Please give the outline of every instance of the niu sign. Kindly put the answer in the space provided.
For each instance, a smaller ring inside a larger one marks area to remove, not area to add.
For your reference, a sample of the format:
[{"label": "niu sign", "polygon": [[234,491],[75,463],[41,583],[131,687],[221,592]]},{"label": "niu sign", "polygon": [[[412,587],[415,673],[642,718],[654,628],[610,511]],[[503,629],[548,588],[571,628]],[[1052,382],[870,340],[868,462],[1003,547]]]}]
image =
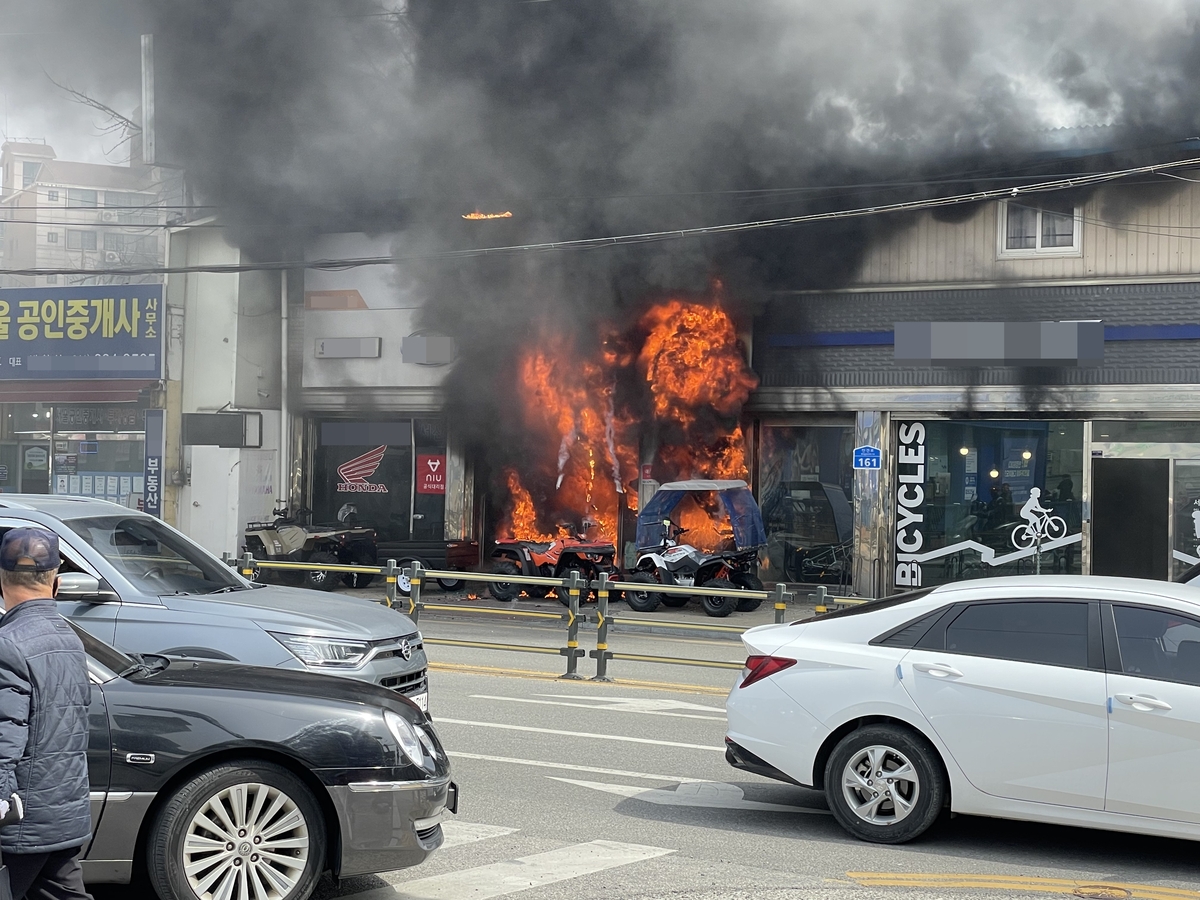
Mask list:
[{"label": "niu sign", "polygon": [[417,459],[417,470],[418,476],[417,493],[424,494],[445,494],[446,486],[445,470],[446,466],[446,457],[442,455],[419,455]]},{"label": "niu sign", "polygon": [[921,587],[922,573],[919,556],[923,546],[923,511],[925,502],[926,462],[925,448],[926,430],[922,423],[900,423],[898,435],[895,550],[896,548],[895,587]]}]

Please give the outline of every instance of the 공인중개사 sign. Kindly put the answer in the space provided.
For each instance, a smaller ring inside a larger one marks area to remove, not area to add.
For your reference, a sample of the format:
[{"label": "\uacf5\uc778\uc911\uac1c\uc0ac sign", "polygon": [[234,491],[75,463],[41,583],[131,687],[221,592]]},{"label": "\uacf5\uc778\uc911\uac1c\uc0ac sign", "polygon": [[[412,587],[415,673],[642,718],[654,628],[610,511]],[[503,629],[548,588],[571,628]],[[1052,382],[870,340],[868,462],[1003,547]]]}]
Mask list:
[{"label": "\uacf5\uc778\uc911\uac1c\uc0ac sign", "polygon": [[163,294],[161,283],[129,285],[87,285],[59,287],[0,289],[0,381],[123,379],[157,380],[161,377]]}]

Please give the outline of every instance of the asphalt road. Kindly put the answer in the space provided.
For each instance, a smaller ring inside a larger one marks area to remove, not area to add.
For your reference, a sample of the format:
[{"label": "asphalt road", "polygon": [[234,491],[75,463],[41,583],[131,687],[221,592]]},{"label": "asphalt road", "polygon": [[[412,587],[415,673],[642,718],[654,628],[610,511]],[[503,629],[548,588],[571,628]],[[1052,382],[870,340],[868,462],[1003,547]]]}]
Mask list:
[{"label": "asphalt road", "polygon": [[[1194,843],[962,817],[946,818],[918,843],[896,847],[863,844],[846,836],[828,815],[822,795],[733,770],[723,762],[724,696],[737,677],[736,671],[627,663],[614,666],[619,682],[561,681],[562,659],[430,643],[432,709],[437,729],[450,753],[462,796],[458,817],[447,817],[447,846],[415,869],[321,885],[318,900],[519,897],[523,900],[666,900],[872,898],[971,900],[1044,896],[1200,900],[1200,870]],[[558,645],[559,631],[504,619],[480,624],[429,616],[420,622],[426,638]],[[611,642],[625,650],[731,661],[741,659],[740,643],[724,640],[625,633]],[[124,889],[96,893],[105,900],[135,896]],[[592,675],[590,659],[580,670]]]}]

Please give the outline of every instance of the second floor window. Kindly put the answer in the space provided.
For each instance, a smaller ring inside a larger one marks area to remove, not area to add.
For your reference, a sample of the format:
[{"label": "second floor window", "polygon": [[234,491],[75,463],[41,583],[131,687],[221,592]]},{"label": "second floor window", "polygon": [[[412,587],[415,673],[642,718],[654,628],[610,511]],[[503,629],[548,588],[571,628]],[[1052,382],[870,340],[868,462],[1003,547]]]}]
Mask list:
[{"label": "second floor window", "polygon": [[97,237],[95,231],[67,230],[67,248],[73,250],[97,250]]},{"label": "second floor window", "polygon": [[67,206],[75,208],[95,208],[98,204],[98,198],[97,191],[93,190],[77,189],[68,189]]},{"label": "second floor window", "polygon": [[1022,201],[1006,201],[1001,204],[1000,226],[1001,230],[1000,252],[1002,256],[1076,255],[1080,248],[1081,210],[1069,202],[1048,198],[1044,200],[1030,198]]}]

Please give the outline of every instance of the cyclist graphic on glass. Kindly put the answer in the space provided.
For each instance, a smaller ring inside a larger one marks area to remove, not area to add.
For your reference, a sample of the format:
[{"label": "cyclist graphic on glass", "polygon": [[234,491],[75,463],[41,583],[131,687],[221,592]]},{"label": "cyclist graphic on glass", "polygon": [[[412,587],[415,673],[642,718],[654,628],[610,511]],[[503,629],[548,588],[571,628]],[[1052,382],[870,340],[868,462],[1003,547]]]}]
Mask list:
[{"label": "cyclist graphic on glass", "polygon": [[1030,491],[1030,495],[1019,512],[1025,523],[1015,526],[1011,537],[1013,545],[1019,549],[1028,549],[1040,544],[1042,540],[1064,537],[1067,531],[1065,520],[1058,516],[1053,515],[1052,511],[1041,506],[1039,500],[1041,493],[1040,488],[1034,486]]}]

